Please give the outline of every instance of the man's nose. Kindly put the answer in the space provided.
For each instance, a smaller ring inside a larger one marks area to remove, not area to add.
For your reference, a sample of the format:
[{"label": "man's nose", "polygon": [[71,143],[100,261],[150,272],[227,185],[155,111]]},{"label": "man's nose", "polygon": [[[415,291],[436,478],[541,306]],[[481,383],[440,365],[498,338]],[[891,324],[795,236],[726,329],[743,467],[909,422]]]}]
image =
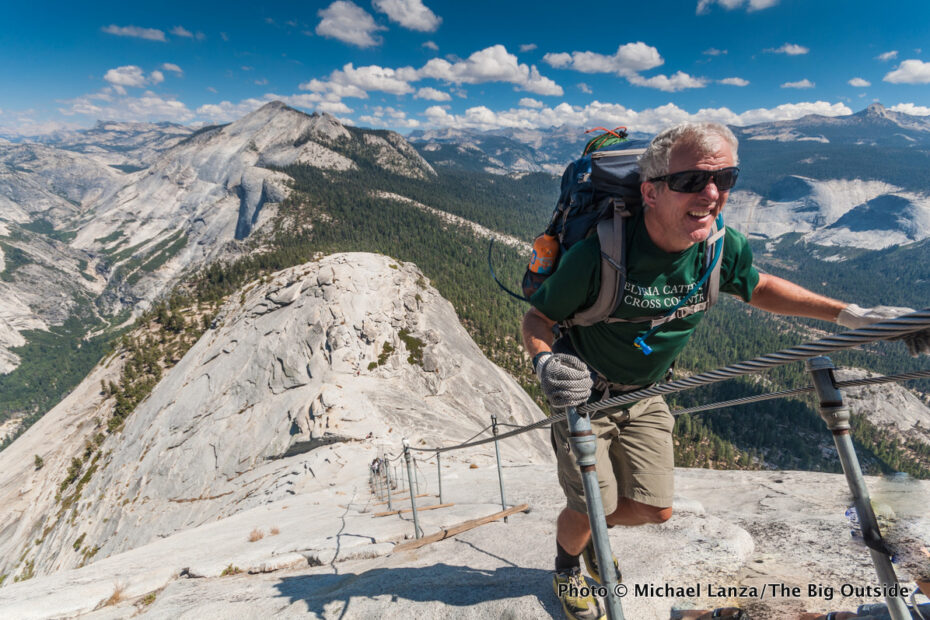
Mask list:
[{"label": "man's nose", "polygon": [[719,197],[720,192],[716,185],[714,176],[710,178],[704,188],[701,190],[700,194],[708,199],[712,201],[716,201]]}]

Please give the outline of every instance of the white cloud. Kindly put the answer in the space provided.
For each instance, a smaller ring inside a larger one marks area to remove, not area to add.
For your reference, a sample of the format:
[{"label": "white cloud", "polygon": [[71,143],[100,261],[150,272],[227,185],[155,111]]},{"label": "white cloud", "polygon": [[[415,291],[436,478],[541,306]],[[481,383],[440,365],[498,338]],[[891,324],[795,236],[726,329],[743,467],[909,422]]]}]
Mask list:
[{"label": "white cloud", "polygon": [[146,83],[146,81],[143,70],[139,67],[134,65],[127,65],[108,70],[104,76],[104,80],[115,86],[143,87]]},{"label": "white cloud", "polygon": [[347,97],[367,98],[367,91],[379,91],[397,95],[412,93],[415,89],[408,83],[416,78],[416,71],[410,67],[396,69],[386,68],[375,65],[356,68],[349,62],[340,70],[336,70],[331,73],[328,81],[313,80],[299,85],[302,90],[310,90],[316,92],[332,92],[339,98]]},{"label": "white cloud", "polygon": [[[345,84],[333,81],[324,81],[313,79],[298,86],[302,90],[309,90],[315,93],[324,93],[329,99],[336,100],[346,97],[364,98],[368,97],[367,93],[362,89],[355,85]],[[333,73],[343,75],[339,71]]]},{"label": "white cloud", "polygon": [[773,6],[777,4],[779,0],[699,0],[696,9],[696,14],[700,15],[709,13],[711,6],[716,3],[728,10],[733,10],[746,5],[748,11],[762,10]]},{"label": "white cloud", "polygon": [[786,43],[778,48],[768,48],[764,50],[764,52],[791,55],[803,55],[809,53],[809,48],[795,44]]},{"label": "white cloud", "polygon": [[[509,54],[504,46],[498,45],[473,53],[468,59],[454,62],[435,57],[418,70],[408,66],[395,69],[373,65],[356,68],[350,62],[340,70],[333,71],[327,79],[312,79],[299,85],[300,89],[326,94],[326,100],[339,100],[346,97],[367,98],[368,91],[379,91],[397,95],[413,94],[415,88],[409,83],[427,79],[436,79],[455,85],[491,82],[503,82],[512,83],[522,90],[544,95],[562,95],[564,90],[554,82],[541,75],[536,67],[518,63],[516,56]],[[418,90],[417,98],[443,97],[439,101],[448,100],[448,95],[432,87]]]},{"label": "white cloud", "polygon": [[729,52],[726,50],[721,50],[712,47],[703,51],[702,54],[710,56],[726,55]]},{"label": "white cloud", "polygon": [[535,50],[539,47],[534,43],[529,44],[521,44],[519,47],[520,53],[524,53]]},{"label": "white cloud", "polygon": [[178,25],[173,28],[170,33],[176,36],[184,37],[189,38],[194,38],[194,34],[186,29],[182,26]]},{"label": "white cloud", "polygon": [[849,80],[848,84],[855,87],[867,87],[871,86],[871,83],[864,79],[859,77],[856,77]]},{"label": "white cloud", "polygon": [[235,104],[228,101],[223,101],[217,104],[205,104],[197,108],[196,113],[198,117],[204,118],[213,123],[220,123],[234,121],[257,109],[268,101],[258,99],[250,98]]},{"label": "white cloud", "polygon": [[184,123],[193,120],[194,115],[183,102],[172,98],[166,98],[149,91],[138,97],[114,97],[107,93],[89,95],[66,101],[69,107],[58,109],[65,116],[86,115],[99,119],[146,122],[165,121]]},{"label": "white cloud", "polygon": [[843,104],[832,104],[820,101],[781,105],[770,109],[760,108],[737,114],[726,108],[715,108],[702,109],[692,114],[671,103],[655,108],[636,111],[617,104],[595,101],[584,107],[572,106],[564,102],[552,108],[545,107],[537,109],[517,108],[495,112],[484,106],[471,108],[459,115],[450,114],[443,106],[432,106],[424,112],[431,126],[486,130],[501,128],[532,128],[560,126],[566,124],[584,127],[596,125],[613,126],[627,126],[637,131],[657,132],[671,125],[686,121],[713,121],[742,126],[764,122],[796,119],[809,114],[835,116],[852,114],[852,110]]},{"label": "white cloud", "polygon": [[229,37],[227,33],[223,32],[221,32],[220,35],[222,39],[224,42],[228,42],[229,41]]},{"label": "white cloud", "polygon": [[129,26],[121,27],[112,24],[102,28],[103,32],[117,36],[134,37],[149,40],[166,42],[167,40],[163,31],[156,29],[146,28],[142,28],[134,26]]},{"label": "white cloud", "polygon": [[420,127],[420,122],[415,119],[408,119],[405,112],[391,107],[386,107],[376,106],[369,115],[361,116],[358,120],[373,126],[383,126],[387,125],[392,127],[409,128]]},{"label": "white cloud", "polygon": [[262,79],[258,79],[254,80],[254,84],[261,86],[267,85],[270,82],[265,78],[260,78]]},{"label": "white cloud", "polygon": [[154,84],[158,84],[164,82],[164,75],[161,71],[155,70],[150,73],[149,78],[150,83]]},{"label": "white cloud", "polygon": [[[285,96],[270,93],[263,96],[262,104],[271,101],[281,101],[292,107],[313,110],[321,103],[324,102],[324,98],[316,94],[301,94]],[[335,103],[335,100],[328,100]]]},{"label": "white cloud", "polygon": [[416,72],[418,78],[434,78],[458,85],[464,83],[472,84],[488,82],[503,82],[512,83],[522,90],[544,95],[562,95],[564,90],[553,81],[541,75],[536,67],[519,63],[516,56],[509,53],[503,45],[498,44],[473,53],[467,59],[453,63],[441,58],[434,58]]},{"label": "white cloud", "polygon": [[642,42],[621,44],[615,53],[609,56],[589,51],[565,53],[547,53],[543,60],[555,68],[570,69],[585,73],[614,73],[621,76],[628,77],[643,71],[662,65],[664,61],[657,49]]},{"label": "white cloud", "polygon": [[450,101],[452,96],[447,93],[430,87],[425,87],[418,90],[414,96],[415,98],[436,101]]},{"label": "white cloud", "polygon": [[918,106],[912,103],[900,103],[889,108],[889,110],[916,116],[926,116],[930,115],[930,107],[922,106]]},{"label": "white cloud", "polygon": [[749,85],[749,81],[742,78],[736,77],[732,77],[719,80],[719,83],[726,85],[730,85],[734,86],[743,87]]},{"label": "white cloud", "polygon": [[178,65],[171,63],[163,63],[160,68],[165,71],[169,71],[177,73],[179,76],[183,75],[183,71]]},{"label": "white cloud", "polygon": [[321,102],[316,107],[317,111],[326,112],[334,115],[341,114],[350,114],[354,112],[354,110],[350,108],[345,104],[341,102]]},{"label": "white cloud", "polygon": [[901,62],[897,69],[888,73],[884,76],[883,81],[893,83],[916,84],[923,84],[930,83],[930,64],[916,59],[909,59]]},{"label": "white cloud", "polygon": [[388,15],[389,19],[408,29],[423,32],[433,32],[438,28],[442,20],[423,4],[422,0],[373,0],[372,4],[375,9]]},{"label": "white cloud", "polygon": [[810,80],[805,78],[805,79],[799,81],[793,82],[787,82],[782,84],[781,88],[806,89],[815,87],[815,83],[811,82]]},{"label": "white cloud", "polygon": [[345,43],[364,48],[380,45],[382,38],[373,34],[378,31],[387,29],[376,24],[373,17],[363,9],[352,2],[347,0],[337,0],[324,9],[317,12],[322,19],[315,31],[318,35],[339,40]]},{"label": "white cloud", "polygon": [[624,77],[633,85],[654,88],[667,92],[675,92],[690,88],[700,88],[706,85],[707,79],[694,77],[680,71],[671,76],[661,75],[645,78],[640,72],[662,65],[664,61],[657,49],[642,42],[620,45],[616,52],[610,56],[588,51],[565,53],[549,53],[544,56],[544,60],[553,67],[574,70],[585,73],[612,73]]},{"label": "white cloud", "polygon": [[45,135],[61,131],[71,131],[88,128],[80,123],[67,123],[56,121],[38,121],[27,116],[22,115],[15,119],[10,119],[6,124],[0,125],[0,135],[14,137],[27,137]]},{"label": "white cloud", "polygon": [[543,108],[543,103],[535,99],[526,97],[528,98],[520,98],[518,105],[522,107],[533,108]]},{"label": "white cloud", "polygon": [[706,78],[696,78],[681,71],[679,71],[670,77],[663,75],[659,75],[648,78],[645,78],[639,75],[633,75],[628,78],[631,84],[638,86],[655,88],[667,92],[676,92],[687,89],[705,87],[707,82]]},{"label": "white cloud", "polygon": [[428,41],[424,43],[423,42],[422,46],[433,51],[438,51],[439,47],[435,42],[431,41]]},{"label": "white cloud", "polygon": [[877,60],[884,61],[888,61],[896,58],[898,54],[898,50],[893,50],[881,54],[876,57]]},{"label": "white cloud", "polygon": [[592,94],[592,89],[585,83],[582,82],[577,85],[580,91],[581,90],[583,93],[588,94]]}]

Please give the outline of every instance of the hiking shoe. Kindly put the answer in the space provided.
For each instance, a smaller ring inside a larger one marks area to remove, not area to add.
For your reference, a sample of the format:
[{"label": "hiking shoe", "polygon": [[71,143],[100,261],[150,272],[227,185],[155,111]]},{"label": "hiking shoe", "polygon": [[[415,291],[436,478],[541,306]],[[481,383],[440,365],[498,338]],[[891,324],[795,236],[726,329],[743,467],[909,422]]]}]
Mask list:
[{"label": "hiking shoe", "polygon": [[600,600],[591,594],[590,589],[577,566],[570,569],[555,572],[553,578],[553,588],[562,605],[563,610],[568,618],[574,620],[606,620],[606,608]]},{"label": "hiking shoe", "polygon": [[[582,556],[589,575],[599,584],[604,585],[603,579],[602,581],[594,547],[593,538],[588,541],[582,552]],[[612,557],[617,578],[617,583],[622,583],[622,577],[616,557],[612,555]]]}]

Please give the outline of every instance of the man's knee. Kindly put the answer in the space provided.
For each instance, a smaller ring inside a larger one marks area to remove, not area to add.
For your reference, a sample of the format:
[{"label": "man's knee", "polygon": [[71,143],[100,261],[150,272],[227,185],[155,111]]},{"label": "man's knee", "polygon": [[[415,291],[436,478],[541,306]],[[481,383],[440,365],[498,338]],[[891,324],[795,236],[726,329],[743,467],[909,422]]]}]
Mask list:
[{"label": "man's knee", "polygon": [[557,520],[559,526],[568,527],[583,530],[589,528],[589,523],[587,514],[565,507],[560,513]]}]

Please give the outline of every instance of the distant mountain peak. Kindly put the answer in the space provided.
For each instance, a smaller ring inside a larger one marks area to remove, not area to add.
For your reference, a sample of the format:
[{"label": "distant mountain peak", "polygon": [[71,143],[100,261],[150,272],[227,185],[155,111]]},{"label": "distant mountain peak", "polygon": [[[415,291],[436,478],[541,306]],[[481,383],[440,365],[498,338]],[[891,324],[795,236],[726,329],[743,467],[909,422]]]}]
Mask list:
[{"label": "distant mountain peak", "polygon": [[865,109],[864,114],[865,117],[878,118],[889,118],[888,112],[882,104],[878,103],[872,103]]}]

